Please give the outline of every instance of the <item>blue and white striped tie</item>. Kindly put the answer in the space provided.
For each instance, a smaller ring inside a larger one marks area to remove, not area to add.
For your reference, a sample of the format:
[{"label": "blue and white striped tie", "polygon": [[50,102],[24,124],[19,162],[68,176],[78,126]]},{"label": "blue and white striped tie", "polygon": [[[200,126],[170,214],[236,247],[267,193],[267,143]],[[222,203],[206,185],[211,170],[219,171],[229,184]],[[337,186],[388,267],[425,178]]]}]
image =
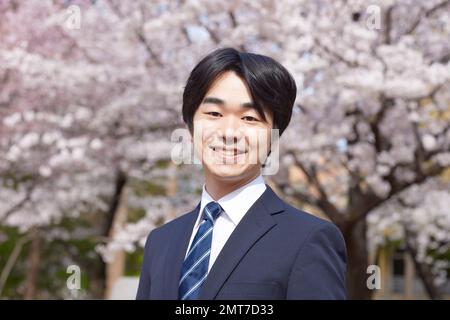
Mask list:
[{"label": "blue and white striped tie", "polygon": [[205,207],[203,211],[203,219],[193,240],[190,248],[182,266],[180,282],[179,283],[179,298],[182,300],[191,300],[198,299],[202,286],[208,274],[208,268],[211,249],[212,235],[213,227],[215,219],[219,216],[222,211],[221,206],[216,202],[210,202]]}]

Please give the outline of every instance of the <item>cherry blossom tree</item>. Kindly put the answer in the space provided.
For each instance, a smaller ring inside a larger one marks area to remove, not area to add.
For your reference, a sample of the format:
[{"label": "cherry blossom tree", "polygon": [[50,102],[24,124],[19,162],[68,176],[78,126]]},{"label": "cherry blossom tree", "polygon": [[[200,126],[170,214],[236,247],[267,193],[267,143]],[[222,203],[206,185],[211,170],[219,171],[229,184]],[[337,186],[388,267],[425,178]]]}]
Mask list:
[{"label": "cherry blossom tree", "polygon": [[[371,293],[366,286],[369,252],[389,241],[402,240],[414,259],[430,298],[440,298],[439,288],[447,279],[450,224],[449,213],[448,170],[450,163],[450,43],[450,1],[381,0],[371,1],[251,1],[247,0],[219,1],[188,0],[184,1],[30,1],[26,3],[8,0],[0,2],[0,180],[0,224],[18,228],[34,244],[41,238],[49,239],[70,237],[57,223],[66,217],[80,217],[94,213],[98,220],[90,235],[98,236],[99,250],[107,262],[117,250],[133,251],[141,247],[150,229],[184,212],[198,201],[201,172],[199,166],[171,164],[172,131],[183,126],[180,112],[183,87],[188,74],[199,58],[217,47],[232,46],[245,51],[259,52],[275,57],[291,71],[299,87],[298,95],[291,124],[281,138],[280,172],[266,178],[290,201],[321,212],[339,226],[345,236],[348,252],[348,281],[350,298],[369,298]],[[135,221],[123,224],[109,242],[119,206],[128,188],[127,205],[145,212]],[[163,188],[172,180],[177,182],[177,190],[169,192]],[[293,172],[301,178],[292,181]]]},{"label": "cherry blossom tree", "polygon": [[1,94],[0,169],[3,188],[0,192],[0,221],[5,225],[18,227],[24,233],[32,229],[35,241],[49,233],[35,232],[68,216],[75,217],[88,212],[99,212],[101,223],[97,231],[102,236],[108,236],[123,188],[129,180],[140,180],[150,173],[158,160],[170,158],[170,142],[165,133],[175,128],[180,122],[174,99],[182,89],[169,85],[170,73],[162,72],[163,62],[155,64],[145,40],[136,33],[132,20],[118,17],[111,9],[105,16],[101,14],[107,3],[95,5],[83,0],[73,7],[82,12],[82,28],[70,24],[71,7],[66,3],[33,1],[27,4],[10,1],[1,3],[2,21],[0,27],[2,38],[0,50],[2,90]]},{"label": "cherry blossom tree", "polygon": [[[369,6],[364,1],[336,2],[329,6],[305,1],[295,13],[303,18],[296,23],[275,15],[274,19],[287,22],[288,26],[280,26],[284,30],[291,30],[282,41],[294,50],[282,50],[289,66],[298,71],[304,85],[298,100],[299,108],[293,120],[295,124],[287,133],[284,141],[286,161],[298,167],[307,183],[296,186],[281,181],[281,188],[287,194],[317,207],[340,227],[346,239],[348,251],[348,280],[350,297],[368,298],[371,294],[365,286],[368,244],[373,244],[375,239],[367,237],[367,217],[371,227],[383,234],[376,226],[388,227],[394,218],[403,228],[401,236],[412,251],[428,293],[433,298],[441,297],[438,288],[447,278],[448,260],[431,262],[430,255],[427,260],[426,246],[440,244],[442,252],[448,251],[448,213],[443,213],[443,208],[448,207],[448,183],[432,184],[429,180],[440,180],[450,164],[449,73],[449,2],[435,1],[426,4],[412,1],[375,1]],[[420,208],[413,209],[403,205],[412,201]],[[430,231],[419,228],[425,218]],[[295,8],[283,7],[283,13],[293,12]],[[427,195],[420,202],[418,194]]]}]

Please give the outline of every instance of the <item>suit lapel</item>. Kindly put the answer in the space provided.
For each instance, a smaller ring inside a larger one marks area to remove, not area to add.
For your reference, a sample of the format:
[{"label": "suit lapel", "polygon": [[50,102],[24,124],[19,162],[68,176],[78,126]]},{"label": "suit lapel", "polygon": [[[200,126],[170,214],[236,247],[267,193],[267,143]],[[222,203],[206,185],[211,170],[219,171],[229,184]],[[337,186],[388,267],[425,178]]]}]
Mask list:
[{"label": "suit lapel", "polygon": [[284,207],[283,203],[267,184],[266,189],[259,199],[252,206],[242,219],[230,236],[228,240],[219,254],[203,286],[199,299],[203,299],[207,300],[215,298],[221,288],[235,268],[251,247],[267,232],[277,224],[271,215],[283,211]]},{"label": "suit lapel", "polygon": [[167,285],[165,288],[166,294],[165,293],[166,299],[174,300],[178,299],[178,295],[179,283],[182,265],[190,239],[191,234],[200,209],[200,201],[195,209],[187,214],[186,222],[182,227],[180,232],[173,235],[175,237],[170,242],[166,257],[165,266],[166,268],[165,273],[165,277]]}]

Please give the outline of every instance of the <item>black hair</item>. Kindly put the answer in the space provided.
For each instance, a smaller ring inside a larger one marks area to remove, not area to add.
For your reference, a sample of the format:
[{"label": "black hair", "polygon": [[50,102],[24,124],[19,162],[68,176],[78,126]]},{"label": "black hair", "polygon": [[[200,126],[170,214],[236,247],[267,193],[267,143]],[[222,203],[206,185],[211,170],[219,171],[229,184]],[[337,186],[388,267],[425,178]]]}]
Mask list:
[{"label": "black hair", "polygon": [[183,120],[187,125],[192,134],[193,130],[193,121],[194,115],[199,106],[202,102],[207,92],[215,80],[223,73],[229,71],[234,71],[247,85],[253,100],[254,108],[263,119],[267,121],[263,111],[266,110],[273,115],[273,127],[279,129],[280,136],[289,124],[291,118],[293,106],[296,98],[297,89],[295,81],[291,75],[280,63],[269,57],[253,53],[241,52],[233,48],[222,48],[214,51],[203,58],[194,68],[190,74],[184,89],[182,110]]}]

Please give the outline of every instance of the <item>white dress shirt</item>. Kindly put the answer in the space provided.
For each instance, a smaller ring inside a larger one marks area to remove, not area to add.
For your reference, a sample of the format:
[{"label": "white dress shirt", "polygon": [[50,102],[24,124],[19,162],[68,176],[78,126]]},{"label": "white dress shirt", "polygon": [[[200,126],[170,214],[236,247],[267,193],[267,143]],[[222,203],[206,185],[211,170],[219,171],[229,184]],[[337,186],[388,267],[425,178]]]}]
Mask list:
[{"label": "white dress shirt", "polygon": [[[211,250],[208,269],[209,272],[216,259],[229,237],[243,217],[260,196],[263,194],[266,189],[265,181],[261,175],[260,175],[245,185],[224,196],[217,201],[223,209],[223,211],[216,220],[213,228]],[[205,185],[204,184],[202,194],[200,210],[192,232],[188,248],[186,253],[187,254],[200,224],[202,217],[204,207],[211,201],[215,201],[206,190]]]}]

